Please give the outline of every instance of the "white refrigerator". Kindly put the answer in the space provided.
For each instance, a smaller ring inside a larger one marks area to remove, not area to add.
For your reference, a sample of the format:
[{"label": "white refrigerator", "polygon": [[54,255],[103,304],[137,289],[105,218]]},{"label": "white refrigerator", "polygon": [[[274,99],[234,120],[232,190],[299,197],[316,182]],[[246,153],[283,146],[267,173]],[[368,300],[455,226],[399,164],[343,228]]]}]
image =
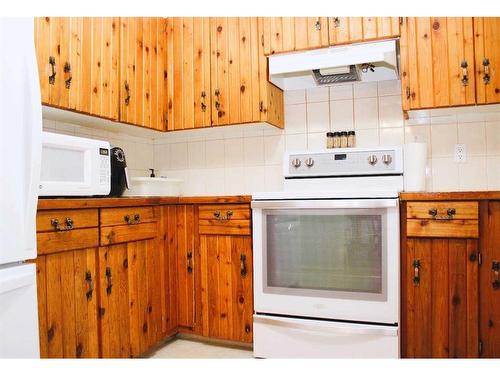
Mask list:
[{"label": "white refrigerator", "polygon": [[42,116],[39,82],[34,43],[34,18],[8,18],[0,17],[0,358],[39,358],[38,322],[35,265],[25,261],[36,258],[36,215],[38,183],[40,175]]}]

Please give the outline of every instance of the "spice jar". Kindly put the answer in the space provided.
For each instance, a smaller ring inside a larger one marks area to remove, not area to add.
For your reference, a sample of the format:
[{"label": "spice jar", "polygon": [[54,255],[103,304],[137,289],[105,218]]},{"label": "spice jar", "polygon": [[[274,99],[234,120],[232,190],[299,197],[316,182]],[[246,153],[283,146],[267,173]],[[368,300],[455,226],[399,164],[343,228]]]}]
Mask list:
[{"label": "spice jar", "polygon": [[333,135],[333,148],[339,148],[340,146],[340,132],[334,132]]},{"label": "spice jar", "polygon": [[340,135],[340,146],[341,148],[345,148],[348,147],[348,136],[347,131],[342,131]]},{"label": "spice jar", "polygon": [[334,148],[334,133],[332,132],[327,132],[326,137],[327,135],[327,139],[326,146],[328,149]]},{"label": "spice jar", "polygon": [[347,135],[347,147],[355,147],[356,143],[355,135],[355,131],[349,131]]}]

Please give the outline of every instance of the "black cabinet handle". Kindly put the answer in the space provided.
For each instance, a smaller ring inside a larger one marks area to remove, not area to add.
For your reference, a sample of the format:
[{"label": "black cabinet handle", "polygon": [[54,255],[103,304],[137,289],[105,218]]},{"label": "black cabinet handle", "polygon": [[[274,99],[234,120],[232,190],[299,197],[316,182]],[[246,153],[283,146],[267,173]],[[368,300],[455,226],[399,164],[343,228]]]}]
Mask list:
[{"label": "black cabinet handle", "polygon": [[241,254],[240,257],[240,273],[242,277],[246,277],[247,273],[246,260],[246,256],[243,254]]}]

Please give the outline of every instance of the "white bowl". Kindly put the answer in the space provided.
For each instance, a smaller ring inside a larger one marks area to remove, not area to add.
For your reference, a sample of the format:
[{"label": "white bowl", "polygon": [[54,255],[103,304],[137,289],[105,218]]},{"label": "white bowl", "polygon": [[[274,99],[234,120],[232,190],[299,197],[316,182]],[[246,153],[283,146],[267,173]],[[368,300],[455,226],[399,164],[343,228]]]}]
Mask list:
[{"label": "white bowl", "polygon": [[140,177],[132,177],[130,180],[130,185],[129,189],[126,189],[123,195],[126,196],[179,196],[183,180],[174,178],[162,178]]}]

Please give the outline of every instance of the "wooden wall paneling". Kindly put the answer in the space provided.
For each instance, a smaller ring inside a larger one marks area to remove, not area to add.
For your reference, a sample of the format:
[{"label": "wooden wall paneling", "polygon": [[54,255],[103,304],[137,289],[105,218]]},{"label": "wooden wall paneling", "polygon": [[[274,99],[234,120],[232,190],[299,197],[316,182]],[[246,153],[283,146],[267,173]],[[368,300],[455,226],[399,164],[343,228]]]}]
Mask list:
[{"label": "wooden wall paneling", "polygon": [[500,201],[490,201],[484,203],[481,209],[482,225],[482,235],[481,242],[482,262],[479,279],[480,303],[480,313],[479,317],[480,333],[480,339],[483,343],[483,352],[481,356],[485,358],[500,358],[500,288],[496,288],[492,285],[495,280],[495,276],[493,268],[493,262],[500,262]]},{"label": "wooden wall paneling", "polygon": [[[474,36],[475,59],[476,95],[478,104],[500,103],[500,47],[500,17],[474,17]],[[483,64],[486,58],[489,62],[489,73],[490,79],[486,84],[484,78],[485,68]]]}]

